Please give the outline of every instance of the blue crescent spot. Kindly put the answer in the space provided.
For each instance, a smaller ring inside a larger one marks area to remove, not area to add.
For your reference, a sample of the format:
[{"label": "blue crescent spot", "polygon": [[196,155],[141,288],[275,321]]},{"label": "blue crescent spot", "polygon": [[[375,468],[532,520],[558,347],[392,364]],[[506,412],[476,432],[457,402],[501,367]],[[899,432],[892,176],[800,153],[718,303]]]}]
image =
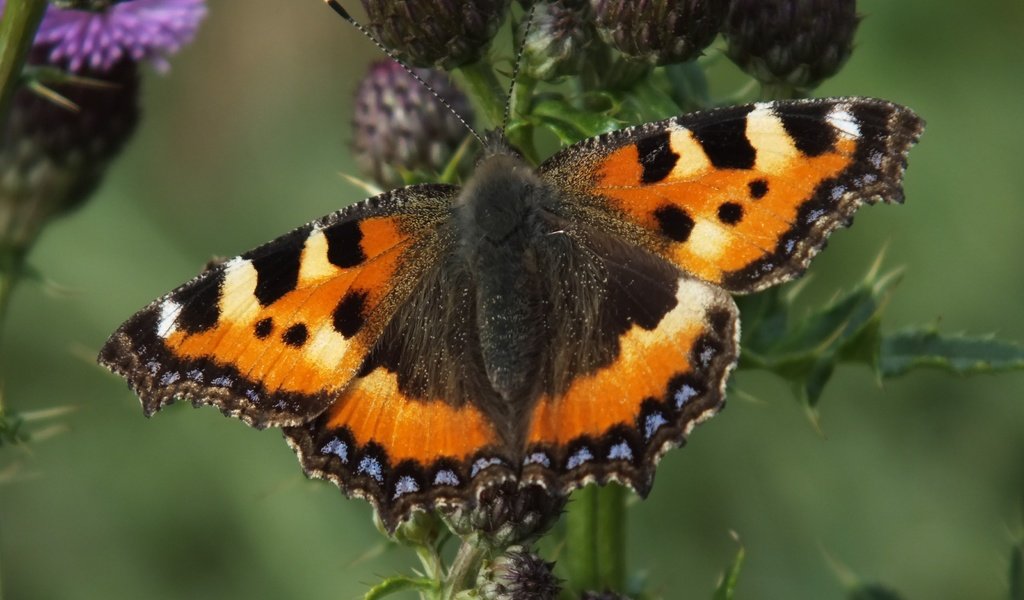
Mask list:
[{"label": "blue crescent spot", "polygon": [[180,379],[180,374],[176,372],[170,371],[162,376],[160,380],[160,384],[166,386],[174,383]]},{"label": "blue crescent spot", "polygon": [[645,420],[645,439],[650,439],[658,429],[667,424],[668,422],[660,412],[656,412],[647,416]]},{"label": "blue crescent spot", "polygon": [[482,470],[491,466],[504,464],[501,458],[493,457],[491,458],[480,458],[475,461],[471,470],[471,476],[474,477]]},{"label": "blue crescent spot", "polygon": [[610,448],[608,456],[608,459],[613,460],[619,460],[632,461],[633,457],[632,451],[628,443],[623,441]]},{"label": "blue crescent spot", "polygon": [[401,477],[395,486],[395,491],[393,499],[396,499],[402,495],[419,491],[419,484],[410,476],[406,475]]},{"label": "blue crescent spot", "polygon": [[357,473],[365,473],[378,482],[383,482],[382,469],[380,462],[375,458],[368,456],[361,458],[357,471]]},{"label": "blue crescent spot", "polygon": [[434,478],[433,483],[435,486],[444,485],[455,487],[460,485],[460,479],[452,470],[446,469],[437,472]]},{"label": "blue crescent spot", "polygon": [[343,463],[348,463],[348,447],[346,443],[336,438],[334,438],[325,444],[320,450],[321,454],[332,454],[340,458]]},{"label": "blue crescent spot", "polygon": [[676,403],[675,405],[677,409],[681,409],[688,401],[698,395],[698,391],[688,384],[684,384],[675,394],[674,397]]},{"label": "blue crescent spot", "polygon": [[566,465],[569,470],[574,469],[593,459],[593,455],[589,449],[585,447],[581,448],[569,458]]},{"label": "blue crescent spot", "polygon": [[524,465],[533,464],[539,464],[545,467],[550,467],[550,460],[547,455],[543,452],[534,452],[525,458],[523,462]]}]

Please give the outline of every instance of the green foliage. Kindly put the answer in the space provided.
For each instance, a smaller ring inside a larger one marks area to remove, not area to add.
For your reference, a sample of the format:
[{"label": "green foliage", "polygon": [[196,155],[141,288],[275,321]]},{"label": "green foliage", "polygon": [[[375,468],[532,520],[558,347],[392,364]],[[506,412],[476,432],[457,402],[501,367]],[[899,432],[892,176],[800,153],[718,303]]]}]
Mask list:
[{"label": "green foliage", "polygon": [[826,305],[808,310],[806,314],[797,314],[796,300],[802,287],[800,283],[783,290],[776,288],[740,300],[743,328],[740,367],[767,369],[790,382],[799,398],[810,407],[816,407],[825,386],[840,361],[877,363],[881,341],[880,324],[882,311],[898,279],[896,274],[879,276],[877,266],[849,291],[838,296]]},{"label": "green foliage", "polygon": [[0,447],[19,444],[28,441],[28,434],[23,430],[24,419],[19,416],[0,409]]},{"label": "green foliage", "polygon": [[712,600],[733,600],[735,596],[735,589],[738,582],[739,576],[745,557],[745,549],[741,543],[734,558],[734,559],[723,574],[719,583],[712,597]]},{"label": "green foliage", "polygon": [[982,374],[1024,369],[1024,346],[996,339],[992,336],[970,336],[962,334],[946,335],[940,334],[932,325],[906,328],[883,337],[879,346],[877,367],[880,374],[885,377],[897,377],[919,368],[939,368],[958,375]]},{"label": "green foliage", "polygon": [[405,591],[413,590],[426,593],[438,591],[437,581],[427,578],[418,578],[402,576],[392,576],[373,586],[364,596],[364,600],[377,600]]},{"label": "green foliage", "polygon": [[801,282],[784,290],[776,288],[739,300],[744,326],[740,367],[765,369],[773,372],[791,383],[797,396],[810,408],[816,407],[833,372],[840,363],[859,363],[867,365],[881,378],[896,378],[923,367],[940,368],[961,376],[1024,369],[1024,347],[989,336],[942,335],[931,326],[910,326],[893,333],[883,333],[881,327],[883,310],[899,279],[897,272],[879,276],[877,264],[860,282],[825,305],[797,314],[796,301],[802,286]]}]

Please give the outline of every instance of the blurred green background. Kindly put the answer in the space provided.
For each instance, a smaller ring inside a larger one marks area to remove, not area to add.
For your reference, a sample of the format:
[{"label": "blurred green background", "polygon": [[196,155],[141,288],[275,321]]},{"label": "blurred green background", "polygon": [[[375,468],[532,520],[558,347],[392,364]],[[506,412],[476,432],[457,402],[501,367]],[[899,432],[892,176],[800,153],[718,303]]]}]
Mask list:
[{"label": "blurred green background", "polygon": [[[50,226],[31,255],[31,263],[57,285],[24,284],[16,293],[0,347],[0,379],[5,404],[16,412],[74,405],[59,434],[0,454],[0,572],[6,598],[356,598],[379,578],[413,566],[411,552],[393,549],[360,561],[382,545],[365,501],[346,500],[330,484],[306,481],[277,430],[257,432],[210,409],[176,406],[148,421],[124,383],[94,365],[92,358],[108,334],[139,307],[195,274],[212,255],[233,255],[364,196],[338,175],[355,170],[347,147],[351,95],[368,62],[381,56],[370,44],[316,0],[213,1],[196,43],[175,59],[169,76],[147,76],[142,127],[93,200],[81,211]],[[838,562],[865,579],[881,581],[914,599],[1006,598],[1010,547],[1020,538],[1024,486],[1024,373],[960,379],[929,370],[878,386],[865,368],[843,368],[826,390],[821,407],[823,435],[815,431],[784,383],[769,375],[745,371],[736,376],[729,408],[663,460],[651,498],[630,508],[630,561],[666,598],[706,598],[737,547],[728,532],[737,532],[748,553],[738,590],[739,598],[841,598],[845,592],[832,564]],[[1024,2],[1017,0],[962,2],[863,0],[857,48],[846,68],[817,94],[879,96],[911,106],[929,122],[921,144],[911,153],[906,206],[865,208],[853,229],[838,232],[812,269],[808,295],[819,302],[859,280],[883,247],[886,266],[907,269],[883,321],[887,329],[935,321],[945,332],[991,333],[1024,342]]]}]

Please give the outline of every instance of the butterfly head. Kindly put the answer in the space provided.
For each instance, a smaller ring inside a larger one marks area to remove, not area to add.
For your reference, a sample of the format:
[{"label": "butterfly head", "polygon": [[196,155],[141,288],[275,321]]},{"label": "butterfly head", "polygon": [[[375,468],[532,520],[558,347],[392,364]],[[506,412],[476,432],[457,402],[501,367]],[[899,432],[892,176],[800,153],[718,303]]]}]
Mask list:
[{"label": "butterfly head", "polygon": [[485,135],[485,148],[472,177],[466,182],[455,204],[460,210],[468,239],[489,239],[493,241],[503,241],[524,222],[533,207],[549,194],[548,187],[529,163],[509,142],[499,129]]}]

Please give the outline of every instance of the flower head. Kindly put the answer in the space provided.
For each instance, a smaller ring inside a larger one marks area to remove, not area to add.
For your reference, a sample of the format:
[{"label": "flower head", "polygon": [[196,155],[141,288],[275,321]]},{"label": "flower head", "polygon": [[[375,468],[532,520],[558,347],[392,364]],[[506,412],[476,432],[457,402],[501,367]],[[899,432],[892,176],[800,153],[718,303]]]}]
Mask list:
[{"label": "flower head", "polygon": [[541,557],[521,546],[514,546],[507,549],[503,554],[486,564],[479,574],[477,583],[482,600],[553,600],[558,597],[561,588],[559,580],[551,573],[555,563],[544,561]]},{"label": "flower head", "polygon": [[521,24],[520,29],[529,28],[523,48],[523,67],[525,72],[533,77],[544,80],[552,80],[562,76],[579,74],[588,58],[587,51],[594,36],[592,16],[589,3],[582,0],[552,0],[537,3],[531,25],[525,18]]},{"label": "flower head", "polygon": [[838,72],[852,52],[854,36],[860,19],[856,13],[856,0],[734,0],[724,29],[728,55],[739,67],[765,84],[787,85],[799,90],[811,89]]},{"label": "flower head", "polygon": [[131,0],[113,4],[102,11],[48,9],[35,38],[34,46],[48,48],[47,62],[75,72],[90,71],[107,71],[122,59],[151,62],[158,70],[167,70],[167,58],[191,41],[206,12],[205,0]]},{"label": "flower head", "polygon": [[[360,169],[385,188],[404,185],[403,172],[439,173],[444,169],[467,133],[467,129],[452,112],[423,85],[395,61],[385,60],[373,64],[357,89],[353,118],[353,146]],[[417,75],[452,106],[458,114],[472,121],[473,115],[469,99],[453,84],[445,73],[431,69],[414,69]]]},{"label": "flower head", "polygon": [[511,0],[361,0],[367,13],[370,28],[381,43],[394,51],[405,62],[413,66],[450,70],[476,61],[483,55],[506,15]]},{"label": "flower head", "polygon": [[660,65],[684,62],[696,58],[717,36],[729,9],[729,0],[653,0],[642,2],[631,0],[590,0],[595,16],[598,32],[604,41],[629,57]]}]

